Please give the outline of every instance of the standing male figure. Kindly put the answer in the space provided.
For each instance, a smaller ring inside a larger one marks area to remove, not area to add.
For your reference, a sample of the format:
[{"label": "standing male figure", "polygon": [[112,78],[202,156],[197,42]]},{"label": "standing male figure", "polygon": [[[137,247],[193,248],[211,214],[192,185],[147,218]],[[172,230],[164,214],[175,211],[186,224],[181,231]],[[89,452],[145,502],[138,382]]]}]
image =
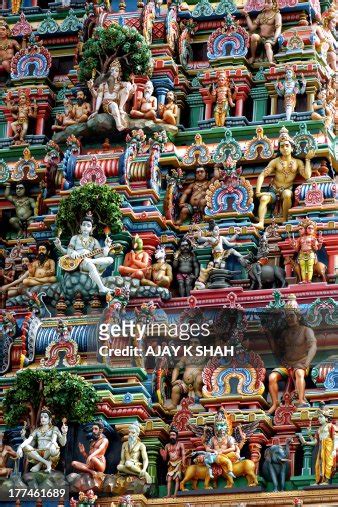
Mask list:
[{"label": "standing male figure", "polygon": [[171,489],[172,481],[176,482],[175,483],[174,497],[176,497],[178,492],[180,481],[182,477],[182,472],[186,465],[185,462],[185,453],[184,444],[177,442],[178,436],[178,431],[173,425],[170,429],[169,436],[170,442],[166,444],[165,448],[160,450],[161,455],[164,461],[168,461],[168,470],[166,478],[167,480],[167,493],[166,497],[171,497]]}]

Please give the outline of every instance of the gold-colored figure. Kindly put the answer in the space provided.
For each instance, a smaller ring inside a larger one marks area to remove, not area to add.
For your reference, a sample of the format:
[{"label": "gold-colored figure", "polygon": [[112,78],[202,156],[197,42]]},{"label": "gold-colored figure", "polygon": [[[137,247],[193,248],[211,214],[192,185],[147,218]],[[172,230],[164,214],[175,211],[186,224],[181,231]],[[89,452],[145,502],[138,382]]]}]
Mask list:
[{"label": "gold-colored figure", "polygon": [[147,471],[149,461],[148,458],[146,447],[141,441],[139,437],[140,429],[138,423],[134,423],[129,426],[129,433],[128,440],[122,444],[120,464],[118,464],[117,469],[121,474],[136,476],[140,478],[144,478],[149,485],[153,481]]},{"label": "gold-colored figure", "polygon": [[175,95],[173,91],[168,91],[166,95],[166,104],[159,104],[159,113],[161,120],[156,120],[159,122],[163,121],[165,123],[175,126],[177,125],[178,107],[175,102]]},{"label": "gold-colored figure", "polygon": [[337,20],[337,12],[333,4],[330,8],[323,13],[322,18],[322,26],[317,26],[315,32],[317,39],[315,43],[317,49],[322,55],[331,69],[335,72],[337,71],[337,63],[336,65],[337,58],[336,54],[337,48],[337,41],[335,33],[336,26]]},{"label": "gold-colored figure", "polygon": [[291,240],[293,248],[299,253],[297,261],[300,266],[301,276],[302,281],[299,283],[309,283],[312,281],[314,266],[317,261],[316,253],[321,247],[323,242],[321,233],[317,237],[316,230],[316,223],[311,220],[306,218],[301,223],[299,227],[299,238]]},{"label": "gold-colored figure", "polygon": [[235,106],[234,100],[237,92],[236,87],[234,93],[231,92],[231,87],[228,79],[225,72],[219,72],[217,79],[217,85],[213,87],[211,94],[216,102],[214,113],[215,123],[217,127],[223,127],[225,124],[227,116],[229,116],[230,108]]},{"label": "gold-colored figure", "polygon": [[[258,213],[259,222],[254,226],[259,229],[263,229],[266,212],[269,204],[275,204],[279,199],[281,202],[283,220],[287,222],[289,210],[292,204],[292,187],[297,176],[299,174],[306,180],[311,177],[311,167],[310,160],[313,156],[313,152],[309,151],[306,155],[305,160],[305,165],[302,160],[297,159],[292,156],[293,144],[287,130],[284,126],[280,131],[278,147],[280,155],[269,162],[268,166],[258,176],[256,188],[256,195],[260,202]],[[263,192],[261,191],[265,178],[272,175],[274,176],[269,186],[268,191]]]}]

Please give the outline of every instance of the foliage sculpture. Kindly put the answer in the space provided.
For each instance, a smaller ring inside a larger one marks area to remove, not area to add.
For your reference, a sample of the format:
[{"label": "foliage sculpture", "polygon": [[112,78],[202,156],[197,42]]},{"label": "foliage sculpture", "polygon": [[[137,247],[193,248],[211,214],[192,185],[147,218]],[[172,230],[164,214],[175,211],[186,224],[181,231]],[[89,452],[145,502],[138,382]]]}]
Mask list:
[{"label": "foliage sculpture", "polygon": [[97,27],[92,37],[85,42],[83,49],[82,61],[80,63],[79,77],[80,81],[86,81],[92,78],[96,71],[104,75],[108,70],[110,65],[114,59],[120,60],[123,73],[123,78],[127,80],[131,74],[142,75],[150,75],[152,70],[151,65],[151,52],[143,36],[134,28],[113,24],[106,28]]},{"label": "foliage sculpture", "polygon": [[17,373],[15,384],[6,392],[3,403],[3,408],[5,415],[5,421],[8,426],[12,427],[22,422],[26,423],[32,429],[37,427],[40,417],[41,410],[43,406],[47,406],[57,418],[67,417],[68,421],[75,421],[79,423],[86,423],[93,419],[95,413],[96,405],[99,399],[94,387],[92,386],[80,376],[72,373],[49,370],[27,369]]},{"label": "foliage sculpture", "polygon": [[57,228],[62,231],[67,236],[69,232],[72,236],[78,232],[81,220],[89,210],[93,213],[94,221],[97,228],[95,232],[99,235],[104,233],[104,228],[109,227],[112,234],[120,232],[122,228],[121,215],[121,206],[122,200],[115,190],[106,185],[101,186],[94,183],[89,183],[81,187],[74,189],[69,196],[62,200],[60,204],[56,222]]}]

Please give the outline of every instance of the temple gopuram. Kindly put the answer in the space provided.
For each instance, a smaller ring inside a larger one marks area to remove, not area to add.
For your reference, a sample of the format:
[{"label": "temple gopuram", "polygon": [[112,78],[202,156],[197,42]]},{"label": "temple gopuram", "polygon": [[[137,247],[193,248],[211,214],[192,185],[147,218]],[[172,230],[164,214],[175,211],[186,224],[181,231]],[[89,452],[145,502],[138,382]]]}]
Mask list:
[{"label": "temple gopuram", "polygon": [[337,505],[338,481],[338,245],[337,184],[337,10],[334,0],[87,0],[1,0],[0,13],[0,506],[55,507],[213,507]]}]

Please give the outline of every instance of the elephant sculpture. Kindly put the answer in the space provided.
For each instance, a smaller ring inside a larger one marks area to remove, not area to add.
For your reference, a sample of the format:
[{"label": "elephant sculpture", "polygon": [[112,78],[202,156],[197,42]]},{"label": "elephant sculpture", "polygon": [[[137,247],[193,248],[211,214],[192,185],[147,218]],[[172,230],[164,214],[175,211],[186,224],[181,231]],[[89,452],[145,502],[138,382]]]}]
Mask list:
[{"label": "elephant sculpture", "polygon": [[[204,489],[211,489],[209,485],[211,478],[207,466],[200,464],[192,464],[187,467],[184,478],[180,484],[180,488],[182,491],[186,491],[186,483],[191,481],[192,485],[192,489],[197,489],[198,480],[204,480]],[[244,459],[233,464],[233,472],[236,477],[245,476],[247,481],[248,486],[256,486],[258,483],[255,471],[255,463],[249,459]],[[227,475],[222,474],[226,481],[226,487],[230,487],[234,484]]]},{"label": "elephant sculpture", "polygon": [[264,457],[264,461],[262,470],[262,474],[265,479],[273,483],[274,492],[283,491],[285,490],[285,482],[289,466],[289,447],[291,440],[287,440],[285,446],[279,445],[273,445],[265,450]]},{"label": "elephant sculpture", "polygon": [[271,288],[284,287],[286,286],[285,274],[285,270],[278,266],[272,266],[267,264],[263,265],[259,262],[252,263],[248,263],[247,266],[248,275],[251,282],[250,289],[256,289],[254,288],[262,289],[263,286]]}]

